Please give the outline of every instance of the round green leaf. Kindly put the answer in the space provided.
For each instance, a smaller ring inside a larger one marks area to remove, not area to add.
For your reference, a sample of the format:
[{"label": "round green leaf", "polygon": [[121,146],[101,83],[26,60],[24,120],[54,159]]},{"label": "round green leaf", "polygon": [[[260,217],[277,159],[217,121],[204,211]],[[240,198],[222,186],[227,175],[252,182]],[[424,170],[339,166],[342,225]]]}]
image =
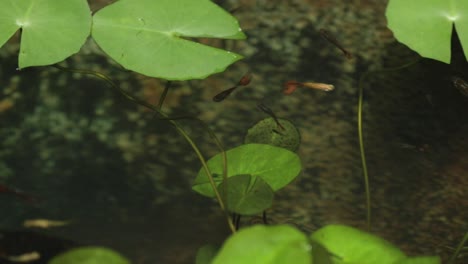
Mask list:
[{"label": "round green leaf", "polygon": [[[301,169],[301,163],[297,154],[286,149],[265,144],[245,144],[238,147],[226,151],[228,167],[228,177],[243,174],[248,174],[260,177],[271,187],[274,192],[288,184],[298,175]],[[193,184],[192,189],[201,194],[210,197],[214,197],[214,193],[208,178],[203,168],[201,168]],[[222,180],[223,166],[221,153],[208,160],[207,164],[214,175],[214,180],[217,186]]]},{"label": "round green leaf", "polygon": [[214,73],[224,71],[227,66],[240,59],[240,55],[211,47],[187,39],[183,37],[203,37],[233,39],[240,39],[245,38],[236,19],[217,5],[208,0],[120,0],[100,10],[94,15],[92,35],[100,47],[111,57],[126,68],[149,76],[175,80],[202,78]]},{"label": "round green leaf", "polygon": [[295,228],[286,225],[270,226],[258,225],[242,229],[227,239],[220,251],[211,264],[283,264],[287,263],[302,264],[311,264],[310,246],[306,236]]},{"label": "round green leaf", "polygon": [[337,261],[334,263],[359,264],[373,264],[377,263],[382,264],[394,264],[398,261],[402,260],[406,258],[405,254],[396,247],[384,240],[378,237],[351,227],[340,225],[328,225],[318,230],[310,236],[313,241],[322,245],[334,256]]},{"label": "round green leaf", "polygon": [[276,123],[275,119],[271,118],[266,118],[256,123],[253,127],[249,128],[244,140],[246,144],[250,143],[254,143],[269,144],[275,146],[282,147],[292,151],[296,151],[300,144],[301,140],[299,131],[295,125],[288,120],[284,119],[278,119],[278,122],[282,125],[284,129],[278,128],[278,124]]},{"label": "round green leaf", "polygon": [[227,195],[224,196],[224,189],[225,182],[223,181],[218,187],[221,197],[226,197],[227,201],[226,202],[227,209],[231,212],[237,213],[243,215],[254,215],[262,212],[271,207],[274,195],[273,191],[269,185],[261,178],[245,174],[246,175],[238,175],[227,178]]},{"label": "round green leaf", "polygon": [[6,0],[2,0],[0,11],[0,46],[4,44],[18,29],[22,28],[21,42],[19,58],[19,68],[53,64],[61,61],[79,51],[89,35],[91,26],[91,12],[86,0]]},{"label": "round green leaf", "polygon": [[393,32],[395,36],[398,40],[417,52],[424,57],[435,59],[446,63],[450,63],[451,38],[453,22],[454,23],[466,56],[468,59],[468,1],[446,0],[390,0],[386,12],[388,22],[388,26]]},{"label": "round green leaf", "polygon": [[50,264],[100,264],[104,263],[109,264],[130,264],[130,262],[118,253],[109,249],[101,247],[82,247],[73,249],[66,252],[55,257],[47,263]]}]

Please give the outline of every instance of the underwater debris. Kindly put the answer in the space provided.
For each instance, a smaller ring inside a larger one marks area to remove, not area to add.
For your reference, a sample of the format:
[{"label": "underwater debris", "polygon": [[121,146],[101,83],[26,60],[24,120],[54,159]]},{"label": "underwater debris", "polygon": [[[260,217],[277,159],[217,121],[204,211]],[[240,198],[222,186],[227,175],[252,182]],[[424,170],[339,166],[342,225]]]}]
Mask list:
[{"label": "underwater debris", "polygon": [[454,76],[451,78],[454,86],[457,89],[465,96],[468,97],[468,82],[463,79],[462,78],[457,76]]}]

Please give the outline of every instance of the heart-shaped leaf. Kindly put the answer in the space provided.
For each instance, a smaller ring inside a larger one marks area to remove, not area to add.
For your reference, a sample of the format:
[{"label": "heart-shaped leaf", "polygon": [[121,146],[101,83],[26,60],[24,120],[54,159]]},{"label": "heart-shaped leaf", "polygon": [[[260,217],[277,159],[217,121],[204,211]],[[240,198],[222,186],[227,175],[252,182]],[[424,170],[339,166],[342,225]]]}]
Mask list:
[{"label": "heart-shaped leaf", "polygon": [[89,35],[91,26],[91,12],[86,0],[6,0],[2,0],[0,10],[0,47],[19,29],[22,29],[19,59],[19,68],[53,64],[61,61],[79,51]]},{"label": "heart-shaped leaf", "polygon": [[450,0],[390,0],[387,7],[386,14],[388,22],[388,26],[393,32],[395,36],[398,40],[417,52],[424,57],[435,59],[446,63],[450,62],[451,41],[452,27],[454,23],[466,56],[468,59],[468,1]]},{"label": "heart-shaped leaf", "polygon": [[231,212],[243,215],[254,215],[262,212],[271,207],[274,195],[273,191],[269,185],[260,177],[254,177],[247,175],[238,175],[227,178],[227,195],[224,195],[224,181],[217,187],[222,197],[226,197],[227,201],[226,202],[227,209]]},{"label": "heart-shaped leaf", "polygon": [[[265,144],[245,144],[238,147],[226,151],[228,166],[228,177],[243,174],[248,174],[260,177],[271,187],[274,192],[288,184],[298,175],[301,169],[301,163],[297,154],[286,149]],[[199,172],[193,184],[192,189],[201,194],[210,197],[215,196],[208,178],[202,167]],[[207,163],[211,172],[215,175],[214,180],[217,185],[222,182],[223,165],[221,153],[211,158]]]},{"label": "heart-shaped leaf", "polygon": [[211,74],[225,70],[227,66],[240,59],[240,55],[194,42],[185,38],[192,37],[201,37],[235,39],[241,39],[245,38],[236,19],[217,5],[208,0],[120,0],[100,10],[94,15],[92,35],[100,47],[111,57],[126,68],[149,76],[175,80],[203,78]]},{"label": "heart-shaped leaf", "polygon": [[269,226],[258,225],[245,228],[236,233],[226,240],[219,253],[215,258],[211,264],[283,264],[287,263],[302,264],[310,264],[312,260],[310,252],[310,246],[305,235],[293,227],[285,225]]}]

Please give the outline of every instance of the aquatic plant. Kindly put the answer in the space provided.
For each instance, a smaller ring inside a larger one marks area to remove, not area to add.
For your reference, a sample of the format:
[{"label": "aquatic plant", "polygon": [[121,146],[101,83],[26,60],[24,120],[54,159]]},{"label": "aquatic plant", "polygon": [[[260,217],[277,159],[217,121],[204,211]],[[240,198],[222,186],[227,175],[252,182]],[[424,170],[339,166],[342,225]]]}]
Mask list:
[{"label": "aquatic plant", "polygon": [[[0,25],[0,42],[2,46],[17,29],[23,30],[19,58],[19,68],[54,64],[77,52],[89,34],[110,57],[126,68],[150,76],[173,80],[201,79],[211,74],[224,71],[228,65],[242,58],[237,54],[198,44],[185,38],[210,37],[233,39],[241,39],[245,37],[234,18],[208,0],[153,1],[149,0],[135,1],[121,0],[102,9],[93,16],[89,15],[89,8],[84,0],[54,1],[23,1],[5,0],[0,15],[5,22]],[[56,65],[58,69],[84,74],[91,74],[105,81],[134,103],[144,106],[157,113],[159,120],[169,121],[187,141],[203,165],[194,181],[193,189],[204,196],[217,199],[233,234],[219,251],[214,247],[204,247],[201,251],[197,263],[299,263],[373,263],[377,260],[381,263],[439,263],[438,257],[408,258],[398,249],[378,237],[349,227],[336,225],[326,226],[307,236],[293,227],[280,225],[268,227],[261,225],[245,228],[239,231],[234,226],[229,214],[250,215],[261,213],[271,206],[274,192],[284,187],[298,175],[301,169],[300,159],[293,151],[265,144],[245,144],[226,152],[213,132],[204,126],[219,148],[221,152],[207,161],[193,140],[174,118],[160,110],[171,82],[166,87],[164,95],[156,106],[140,100],[114,83],[108,76],[93,71],[70,69]],[[125,259],[104,249],[95,248],[91,249],[79,249],[63,254],[50,262],[54,264],[69,263],[77,259],[87,258],[94,262],[127,263]],[[155,12],[164,18],[162,23],[154,20]],[[294,150],[297,144],[292,144]]]},{"label": "aquatic plant", "polygon": [[[243,229],[225,241],[223,246],[211,261],[202,259],[202,255],[209,256],[206,252],[200,253],[197,264],[211,263],[216,264],[272,264],[289,263],[306,264],[313,263],[326,264],[330,263],[389,264],[435,264],[440,263],[439,257],[408,257],[402,251],[386,241],[374,235],[344,225],[326,225],[308,236],[288,225],[266,226],[259,225]],[[204,250],[210,250],[209,246]]]},{"label": "aquatic plant", "polygon": [[438,60],[446,63],[450,63],[451,49],[451,38],[453,27],[457,32],[466,57],[468,58],[468,22],[467,18],[468,12],[468,1],[446,0],[414,0],[410,1],[400,0],[390,0],[387,7],[386,14],[388,22],[388,27],[393,31],[395,38],[424,57]]},{"label": "aquatic plant", "polygon": [[0,30],[0,47],[18,30],[21,29],[21,46],[19,56],[19,69],[32,66],[50,65],[61,61],[79,51],[89,34],[110,57],[128,69],[150,76],[173,80],[180,80],[204,78],[211,74],[225,70],[227,66],[242,58],[240,55],[191,41],[186,38],[209,38],[240,39],[246,38],[236,19],[209,0],[195,1],[186,0],[176,1],[167,0],[157,1],[144,0],[134,1],[119,1],[101,9],[91,17],[89,7],[85,0],[57,1],[40,1],[30,0],[22,1],[6,0],[2,2]]}]

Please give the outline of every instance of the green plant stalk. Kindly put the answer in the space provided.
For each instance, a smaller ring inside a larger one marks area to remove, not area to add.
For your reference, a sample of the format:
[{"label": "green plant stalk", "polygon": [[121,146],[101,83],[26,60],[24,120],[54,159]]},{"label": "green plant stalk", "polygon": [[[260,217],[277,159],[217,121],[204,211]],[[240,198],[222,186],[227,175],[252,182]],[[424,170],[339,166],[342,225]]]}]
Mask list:
[{"label": "green plant stalk", "polygon": [[361,160],[363,171],[365,187],[366,197],[366,208],[367,228],[370,232],[371,228],[371,208],[370,189],[368,173],[363,139],[362,118],[363,96],[363,83],[366,76],[371,72],[365,72],[361,77],[359,81],[359,87],[358,110],[358,131],[360,151]]},{"label": "green plant stalk", "polygon": [[363,133],[362,112],[363,114],[363,94],[364,80],[371,74],[383,73],[388,72],[397,71],[410,66],[418,62],[421,58],[419,57],[415,60],[407,63],[397,67],[373,71],[367,71],[360,77],[358,85],[358,111],[357,115],[358,119],[358,133],[360,150],[360,154],[363,171],[364,180],[366,196],[366,216],[367,228],[369,232],[371,229],[371,200],[369,179],[364,146]]},{"label": "green plant stalk", "polygon": [[450,259],[449,262],[449,264],[454,264],[456,263],[456,259],[460,253],[464,245],[468,240],[468,232],[466,232],[462,240],[457,247],[454,253]]},{"label": "green plant stalk", "polygon": [[[155,107],[147,102],[138,99],[121,88],[105,75],[101,73],[89,70],[73,69],[68,68],[57,65],[52,66],[61,70],[73,72],[95,76],[107,82],[111,87],[116,89],[129,100],[140,105],[148,108],[160,114],[166,120],[170,122],[185,139],[193,149],[202,164],[202,166],[207,174],[216,197],[221,208],[224,213],[232,233],[236,233],[236,229],[230,217],[224,202],[216,187],[212,174],[206,162],[206,160],[199,149],[182,127],[163,112],[159,108],[162,104],[163,100],[160,100],[159,107]],[[223,157],[223,179],[227,179],[227,160],[226,153],[219,140],[215,135],[214,132],[205,125],[205,129],[209,132],[210,136],[215,140],[216,144],[220,150]]]},{"label": "green plant stalk", "polygon": [[167,81],[162,94],[161,95],[158,103],[157,108],[161,111],[163,103],[171,86],[172,82],[171,81]]}]

